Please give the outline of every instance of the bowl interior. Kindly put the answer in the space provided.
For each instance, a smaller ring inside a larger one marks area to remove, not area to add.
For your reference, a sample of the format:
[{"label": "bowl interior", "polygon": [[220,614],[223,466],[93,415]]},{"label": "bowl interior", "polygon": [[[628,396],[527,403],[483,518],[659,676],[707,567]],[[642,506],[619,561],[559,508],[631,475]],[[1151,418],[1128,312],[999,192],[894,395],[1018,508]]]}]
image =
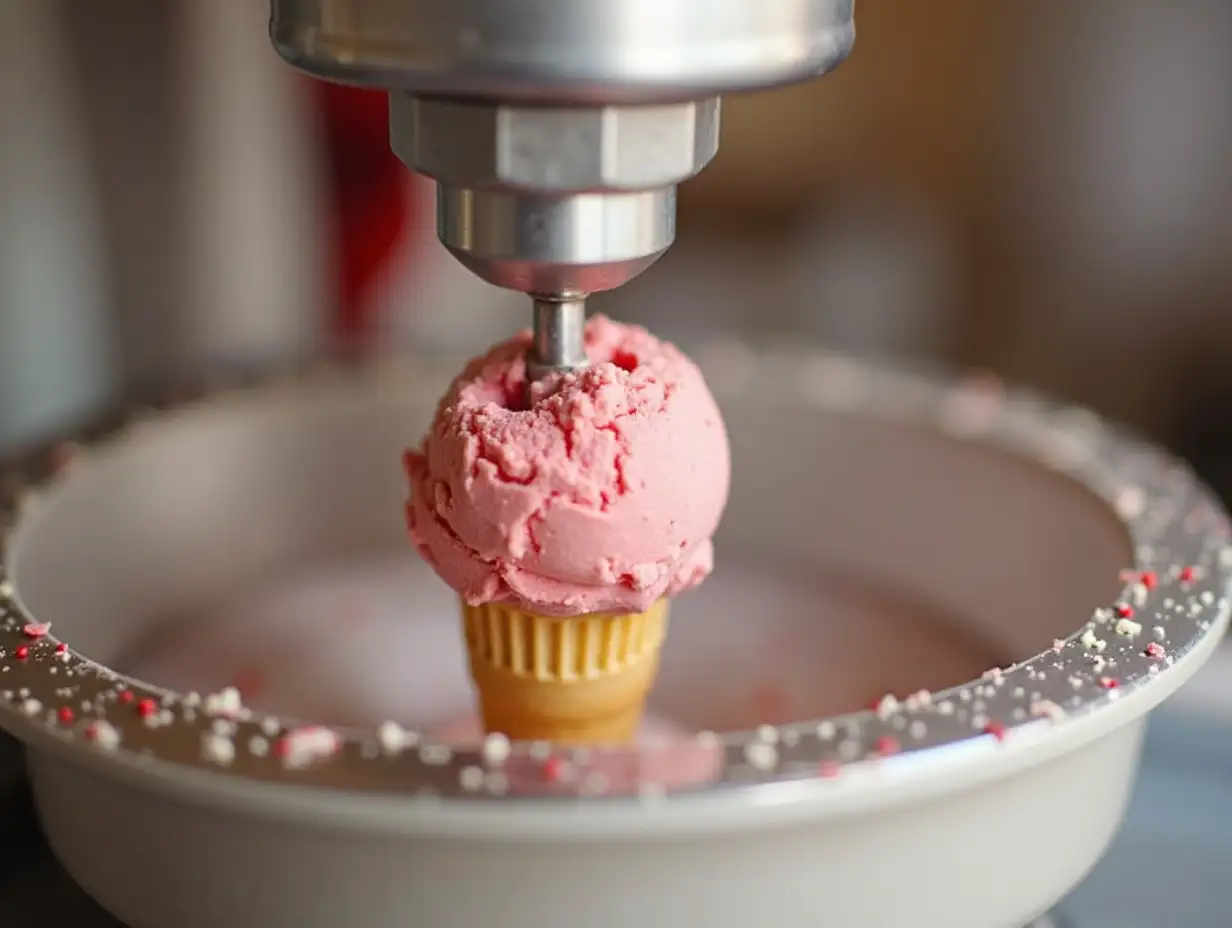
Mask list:
[{"label": "bowl interior", "polygon": [[[405,540],[400,452],[423,432],[436,394],[361,382],[221,399],[138,428],[91,457],[45,495],[19,528],[11,550],[12,578],[25,607],[83,654],[167,688],[211,690],[235,684],[254,708],[335,724],[370,724],[387,718],[468,738],[469,695],[453,596],[419,561]],[[1116,593],[1118,570],[1131,562],[1127,534],[1107,507],[1078,485],[1011,456],[917,429],[774,398],[719,393],[733,445],[733,495],[719,536],[717,572],[703,587],[677,601],[652,710],[684,728],[721,730],[812,718],[862,707],[887,692],[940,689],[975,677],[990,666],[1027,658],[1075,629]]]}]

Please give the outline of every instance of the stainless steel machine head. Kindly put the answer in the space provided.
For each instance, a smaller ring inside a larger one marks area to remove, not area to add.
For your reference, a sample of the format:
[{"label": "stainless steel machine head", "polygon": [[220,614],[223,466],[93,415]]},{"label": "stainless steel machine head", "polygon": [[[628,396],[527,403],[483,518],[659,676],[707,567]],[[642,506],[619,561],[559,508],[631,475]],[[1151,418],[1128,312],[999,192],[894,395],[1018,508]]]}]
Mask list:
[{"label": "stainless steel machine head", "polygon": [[407,166],[436,180],[438,189],[438,235],[449,251],[482,280],[535,296],[537,368],[566,369],[585,357],[580,342],[558,337],[582,329],[557,317],[574,312],[588,294],[618,287],[658,260],[675,238],[676,185],[703,170],[719,148],[719,95],[792,83],[829,72],[849,54],[854,40],[853,0],[557,0],[271,0],[271,38],[282,58],[317,77],[389,90],[391,145]]}]

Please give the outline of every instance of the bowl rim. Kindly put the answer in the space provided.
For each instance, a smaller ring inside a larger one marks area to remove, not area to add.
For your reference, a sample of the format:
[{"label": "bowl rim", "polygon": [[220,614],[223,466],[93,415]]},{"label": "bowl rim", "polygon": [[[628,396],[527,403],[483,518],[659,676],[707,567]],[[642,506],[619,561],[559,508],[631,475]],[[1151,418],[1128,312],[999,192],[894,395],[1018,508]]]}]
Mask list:
[{"label": "bowl rim", "polygon": [[[144,406],[97,430],[82,430],[15,460],[1,471],[4,563],[0,577],[0,726],[26,743],[89,763],[96,769],[234,797],[246,791],[264,808],[277,797],[316,795],[313,802],[372,799],[372,809],[418,809],[422,823],[451,821],[462,829],[475,811],[556,809],[564,801],[598,814],[611,826],[612,801],[633,800],[639,808],[683,811],[706,799],[749,810],[829,807],[837,791],[851,812],[854,789],[888,797],[887,786],[967,782],[1010,769],[1024,750],[1039,759],[1072,748],[1146,712],[1182,684],[1212,651],[1228,622],[1232,572],[1232,533],[1222,505],[1183,463],[1083,409],[1050,403],[1027,391],[1009,390],[987,373],[952,379],[810,349],[753,350],[721,340],[695,353],[704,371],[716,358],[731,375],[714,384],[717,397],[798,398],[817,409],[928,430],[957,441],[997,449],[1084,486],[1126,527],[1134,552],[1118,596],[1040,654],[935,694],[921,694],[845,715],[631,748],[576,749],[540,743],[514,744],[492,736],[478,749],[448,748],[388,723],[380,729],[324,729],[248,711],[225,694],[178,693],[148,685],[89,660],[28,613],[8,577],[13,537],[37,512],[37,495],[60,485],[115,441],[211,404],[251,402],[273,391],[337,390],[340,380],[367,385],[374,377],[398,390],[437,390],[447,369],[437,362],[403,358],[358,364],[318,363],[297,371],[184,393],[157,407]],[[653,752],[694,749],[701,743],[719,759],[710,780],[671,789],[644,773]],[[609,768],[629,772],[616,783],[601,774]]]}]

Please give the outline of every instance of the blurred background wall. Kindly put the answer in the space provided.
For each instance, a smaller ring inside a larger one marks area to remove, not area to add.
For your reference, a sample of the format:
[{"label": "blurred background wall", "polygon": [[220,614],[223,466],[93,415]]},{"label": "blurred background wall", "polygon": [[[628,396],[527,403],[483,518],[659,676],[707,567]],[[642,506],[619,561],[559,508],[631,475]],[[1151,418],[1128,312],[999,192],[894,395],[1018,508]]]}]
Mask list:
[{"label": "blurred background wall", "polygon": [[[1194,459],[1212,481],[1232,491],[1232,286],[1232,5],[1222,0],[1035,0],[931,0],[927,3],[860,3],[856,53],[832,78],[725,104],[723,149],[713,166],[682,190],[680,243],[662,262],[624,290],[594,303],[687,342],[719,329],[753,340],[802,335],[845,349],[987,367],[1139,425]],[[130,390],[219,367],[258,364],[335,347],[468,353],[527,321],[520,300],[471,280],[448,260],[431,235],[431,187],[408,177],[384,149],[381,99],[313,85],[280,64],[265,39],[266,0],[110,0],[106,3],[0,0],[0,444],[29,441]]]}]

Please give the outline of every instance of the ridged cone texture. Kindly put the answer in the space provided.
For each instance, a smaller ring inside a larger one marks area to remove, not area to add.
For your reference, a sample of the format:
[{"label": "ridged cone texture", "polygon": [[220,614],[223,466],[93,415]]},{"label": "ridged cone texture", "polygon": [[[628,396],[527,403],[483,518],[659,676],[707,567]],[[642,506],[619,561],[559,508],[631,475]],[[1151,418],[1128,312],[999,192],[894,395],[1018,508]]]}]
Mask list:
[{"label": "ridged cone texture", "polygon": [[660,599],[644,612],[633,614],[591,614],[565,618],[538,615],[505,603],[461,606],[465,637],[485,730],[501,733],[514,740],[542,740],[576,744],[624,743],[634,740],[643,715],[647,695],[654,681],[670,608],[667,599]]}]

